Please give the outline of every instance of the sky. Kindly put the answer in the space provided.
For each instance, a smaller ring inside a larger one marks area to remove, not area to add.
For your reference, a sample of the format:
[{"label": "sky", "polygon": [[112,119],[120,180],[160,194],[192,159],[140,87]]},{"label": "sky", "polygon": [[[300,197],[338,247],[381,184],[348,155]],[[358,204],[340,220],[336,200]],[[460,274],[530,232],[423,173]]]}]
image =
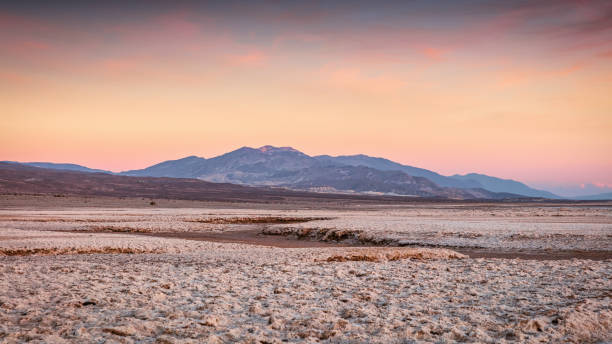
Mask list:
[{"label": "sky", "polygon": [[612,190],[612,2],[581,0],[533,1],[417,0],[413,1],[229,1],[207,2],[115,1],[99,2],[31,1],[0,4],[0,160],[67,162],[116,171],[141,168],[163,161],[193,155],[209,158],[244,146],[291,146],[310,155],[369,154],[447,174],[476,172],[516,180],[551,190]]}]

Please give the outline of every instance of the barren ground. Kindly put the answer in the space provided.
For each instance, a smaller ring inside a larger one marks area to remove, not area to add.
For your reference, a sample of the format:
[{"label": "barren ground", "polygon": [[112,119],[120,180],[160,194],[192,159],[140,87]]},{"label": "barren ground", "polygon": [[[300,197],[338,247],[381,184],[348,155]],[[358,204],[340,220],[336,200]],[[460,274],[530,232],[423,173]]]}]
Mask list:
[{"label": "barren ground", "polygon": [[[0,200],[0,342],[145,342],[157,343],[208,342],[336,342],[340,343],[485,342],[612,342],[612,282],[612,208],[610,204],[434,204],[418,203],[403,206],[349,205],[322,208],[316,204],[229,204],[155,200],[155,207],[147,200],[94,198],[3,196]],[[520,259],[497,259],[495,255]]]}]

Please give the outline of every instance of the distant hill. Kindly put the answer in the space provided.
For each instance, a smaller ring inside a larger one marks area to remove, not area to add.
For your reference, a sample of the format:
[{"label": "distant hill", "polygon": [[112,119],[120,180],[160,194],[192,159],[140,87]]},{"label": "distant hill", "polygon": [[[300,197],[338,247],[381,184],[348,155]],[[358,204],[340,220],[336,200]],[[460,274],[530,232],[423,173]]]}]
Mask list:
[{"label": "distant hill", "polygon": [[572,197],[571,199],[576,200],[612,200],[612,192],[607,192],[609,193],[603,193],[591,195],[581,196]]},{"label": "distant hill", "polygon": [[474,173],[466,175],[443,176],[433,171],[416,167],[400,164],[384,158],[372,157],[361,154],[360,155],[340,156],[334,157],[327,155],[314,156],[319,160],[337,164],[344,164],[354,166],[364,166],[385,171],[402,171],[412,176],[424,177],[440,186],[445,187],[461,188],[465,189],[480,188],[495,192],[503,192],[523,195],[530,197],[550,198],[557,199],[560,197],[549,192],[531,188],[524,184],[516,181],[502,179]]},{"label": "distant hill", "polygon": [[141,176],[188,177],[214,182],[225,182],[252,185],[274,185],[287,184],[288,172],[294,172],[304,168],[311,167],[318,164],[316,160],[296,150],[286,147],[279,147],[265,146],[258,149],[246,147],[209,159],[201,158],[194,156],[176,160],[167,161],[144,169],[121,172],[122,175]]},{"label": "distant hill", "polygon": [[245,147],[236,150],[207,160],[206,167],[198,178],[209,181],[220,182],[227,182],[252,185],[288,185],[292,183],[291,177],[292,173],[302,169],[317,166],[318,162],[310,156],[289,147],[279,147],[265,146],[257,149]]},{"label": "distant hill", "polygon": [[[315,190],[321,192],[348,192],[416,196],[422,197],[485,198],[514,197],[560,198],[549,192],[533,189],[522,183],[473,173],[466,175],[444,176],[429,170],[397,163],[387,159],[362,155],[336,156],[322,155],[313,157],[290,147],[276,147],[267,145],[259,148],[243,147],[219,156],[207,159],[202,157],[190,156],[181,159],[165,161],[143,169],[126,171],[118,174],[125,176],[186,178],[195,178],[210,182],[227,183],[255,186],[275,186],[303,190]],[[108,171],[90,169],[81,165],[44,163],[26,163],[41,167],[78,171],[112,173]]]},{"label": "distant hill", "polygon": [[96,169],[92,169],[81,165],[66,163],[61,163],[39,162],[24,162],[4,161],[0,162],[7,163],[17,163],[30,166],[43,168],[64,170],[85,172],[98,173],[112,173],[114,172],[104,170]]},{"label": "distant hill", "polygon": [[323,190],[327,187],[329,191],[345,191],[365,193],[375,193],[401,195],[405,195],[417,197],[439,197],[455,199],[466,199],[481,198],[492,199],[517,198],[517,195],[502,193],[495,193],[482,189],[466,189],[441,187],[423,177],[414,177],[400,171],[382,171],[363,166],[339,166],[329,165],[327,166],[318,166],[299,170],[291,175],[292,182],[283,185],[294,189],[315,190]]},{"label": "distant hill", "polygon": [[484,189],[495,192],[507,192],[531,197],[535,197],[556,199],[560,199],[561,197],[549,192],[541,190],[533,189],[522,183],[517,181],[506,179],[502,179],[481,174],[471,173],[464,175],[454,175],[450,178],[463,181],[477,183]]},{"label": "distant hill", "polygon": [[384,171],[401,171],[409,175],[417,177],[422,177],[426,178],[440,186],[447,187],[470,188],[479,188],[483,186],[476,182],[458,180],[444,176],[429,170],[411,166],[400,164],[384,158],[375,157],[359,154],[360,155],[339,156],[335,157],[327,155],[314,156],[314,159],[336,165],[363,166]]},{"label": "distant hill", "polygon": [[[264,186],[280,186],[293,189],[306,190],[391,194],[425,197],[464,198],[485,198],[516,197],[516,195],[501,195],[485,190],[476,182],[464,182],[439,175],[434,172],[398,164],[385,159],[364,156],[340,157],[322,156],[312,157],[290,147],[263,146],[259,148],[244,147],[222,155],[208,159],[193,156],[181,159],[168,161],[140,170],[122,172],[121,175],[142,176],[156,176],[196,178],[213,182],[224,182],[247,185]],[[441,186],[431,180],[447,179],[446,185],[461,185],[461,189]]]},{"label": "distant hill", "polygon": [[[234,202],[247,202],[282,203],[290,201],[307,202],[355,202],[378,203],[383,202],[399,203],[414,202],[414,198],[407,197],[353,194],[304,192],[277,188],[244,186],[226,183],[213,183],[195,179],[183,178],[123,176],[103,173],[94,173],[55,169],[40,168],[17,163],[0,163],[0,194],[14,193],[21,194],[40,194],[120,197],[137,197],[213,201]],[[442,199],[438,197],[433,201]]]},{"label": "distant hill", "polygon": [[181,178],[194,178],[200,174],[202,166],[206,163],[206,159],[195,156],[190,156],[185,158],[174,160],[165,161],[161,163],[139,170],[128,171],[119,173],[120,175],[137,176],[166,177]]}]

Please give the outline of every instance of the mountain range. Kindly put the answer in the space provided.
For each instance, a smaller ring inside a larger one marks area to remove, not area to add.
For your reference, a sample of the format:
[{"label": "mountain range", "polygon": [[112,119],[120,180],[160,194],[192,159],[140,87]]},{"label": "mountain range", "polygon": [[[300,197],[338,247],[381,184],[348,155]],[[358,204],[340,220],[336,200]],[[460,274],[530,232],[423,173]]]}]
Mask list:
[{"label": "mountain range", "polygon": [[31,162],[23,163],[12,161],[0,161],[2,163],[18,163],[30,166],[49,169],[55,169],[73,171],[83,172],[98,173],[113,173],[105,170],[96,169],[92,169],[81,165],[65,163],[36,162]]},{"label": "mountain range", "polygon": [[577,200],[594,200],[592,201],[599,200],[612,200],[612,192],[608,192],[606,193],[602,193],[590,195],[572,197],[572,199]]},{"label": "mountain range", "polygon": [[[401,204],[411,203],[416,200],[408,197],[353,194],[341,194],[306,192],[266,187],[254,187],[225,183],[213,183],[195,179],[186,178],[142,177],[124,176],[107,173],[94,173],[62,169],[33,167],[25,164],[10,162],[0,162],[0,195],[12,194],[29,196],[50,195],[56,197],[75,196],[97,196],[127,198],[150,198],[145,202],[150,205],[156,205],[153,199],[188,200],[240,203],[288,203],[311,205],[314,201],[318,204],[325,203],[332,206],[340,204]],[[436,199],[424,199],[428,201],[439,201]]]},{"label": "mountain range", "polygon": [[[146,197],[153,198],[242,202],[281,202],[285,200],[347,202],[389,202],[402,203],[420,199],[434,201],[452,199],[458,200],[491,199],[501,200],[523,198],[515,195],[482,191],[464,191],[457,189],[439,187],[424,178],[416,177],[410,182],[411,186],[403,185],[399,189],[408,190],[421,197],[407,197],[391,193],[343,192],[316,192],[269,186],[256,187],[229,183],[209,182],[193,178],[152,177],[146,176],[126,176],[113,173],[87,172],[54,168],[42,168],[14,162],[0,162],[0,194],[17,194],[36,195],[40,194],[124,197]],[[355,182],[349,178],[345,181],[352,187]],[[357,183],[362,184],[361,176],[356,176]]]},{"label": "mountain range", "polygon": [[[498,199],[524,196],[528,197],[557,199],[562,198],[547,191],[534,189],[517,181],[473,173],[464,175],[445,176],[429,170],[397,163],[387,159],[362,155],[332,156],[326,155],[310,156],[290,147],[263,146],[259,148],[243,147],[225,154],[207,159],[195,156],[189,156],[181,159],[165,161],[143,169],[121,172],[117,175],[150,177],[192,178],[210,182],[238,184],[252,186],[272,186],[305,191],[380,194],[422,197],[439,197],[465,199],[478,198]],[[113,173],[109,171],[97,170],[73,164],[38,163],[24,163],[32,166],[75,171]]]},{"label": "mountain range", "polygon": [[503,193],[542,198],[560,198],[550,193],[533,189],[521,183],[477,174],[447,177],[426,169],[400,164],[387,159],[362,155],[338,156],[334,157],[328,155],[310,156],[290,147],[263,146],[259,148],[244,147],[222,155],[208,159],[192,156],[181,159],[163,162],[144,169],[121,172],[122,175],[196,178],[213,182],[226,182],[238,184],[278,186],[296,189],[316,191],[339,191],[379,193],[418,196],[429,196],[442,194],[456,197],[497,198],[489,193]]}]

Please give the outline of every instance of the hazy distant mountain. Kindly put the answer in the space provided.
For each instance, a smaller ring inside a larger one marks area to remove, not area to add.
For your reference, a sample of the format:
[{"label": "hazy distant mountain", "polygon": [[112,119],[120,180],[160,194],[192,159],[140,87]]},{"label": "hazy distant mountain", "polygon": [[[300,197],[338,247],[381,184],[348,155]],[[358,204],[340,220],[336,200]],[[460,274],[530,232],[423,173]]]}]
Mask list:
[{"label": "hazy distant mountain", "polygon": [[539,188],[546,190],[551,192],[564,198],[571,199],[576,199],[584,196],[588,197],[592,196],[596,196],[600,194],[612,193],[612,185],[587,183],[579,183],[581,184],[549,185],[544,185]]},{"label": "hazy distant mountain", "polygon": [[549,192],[533,189],[522,183],[512,180],[507,180],[475,173],[464,175],[455,175],[450,177],[444,176],[432,171],[407,165],[403,165],[384,158],[372,157],[360,154],[361,155],[340,156],[334,157],[327,155],[315,156],[316,159],[323,161],[354,166],[365,166],[384,171],[402,171],[412,176],[424,177],[437,184],[438,186],[468,189],[481,188],[495,192],[501,192],[517,194],[531,197],[554,198],[561,198]]},{"label": "hazy distant mountain", "polygon": [[120,175],[139,176],[164,177],[181,178],[196,178],[199,174],[202,167],[206,162],[205,158],[194,156],[191,156],[176,160],[170,160],[149,167],[144,169],[121,172]]},{"label": "hazy distant mountain", "polygon": [[74,195],[85,196],[94,196],[177,199],[211,201],[284,203],[289,202],[300,202],[300,204],[308,204],[324,202],[334,204],[351,202],[360,203],[401,203],[413,201],[405,197],[316,193],[288,190],[277,188],[259,188],[223,183],[212,183],[196,179],[122,176],[114,174],[94,173],[33,167],[24,164],[0,162],[0,194],[13,193],[30,195],[47,194],[58,196]]},{"label": "hazy distant mountain", "polygon": [[0,162],[7,163],[16,163],[24,165],[43,168],[64,170],[84,172],[99,173],[113,173],[110,171],[103,170],[97,169],[92,169],[81,165],[65,163],[36,162],[22,162],[4,161]]},{"label": "hazy distant mountain", "polygon": [[[280,186],[293,189],[308,190],[391,194],[432,197],[473,198],[489,198],[512,197],[517,195],[498,195],[483,189],[475,182],[467,182],[451,179],[447,182],[463,186],[461,189],[442,187],[420,175],[450,179],[429,171],[403,165],[404,170],[412,172],[418,171],[419,176],[414,176],[395,167],[402,166],[386,159],[372,158],[366,156],[340,157],[336,158],[328,156],[311,157],[290,147],[263,146],[259,148],[243,147],[234,151],[209,159],[192,157],[164,162],[142,170],[127,171],[120,174],[136,176],[155,176],[196,178],[212,182],[224,182],[247,185],[270,186]],[[370,162],[371,167],[358,161]],[[475,190],[467,190],[472,185]]]},{"label": "hazy distant mountain", "polygon": [[579,196],[573,197],[570,199],[579,200],[612,200],[612,192],[607,192],[609,193],[603,193],[591,195]]},{"label": "hazy distant mountain", "polygon": [[[421,177],[411,177],[400,171],[384,172],[364,167],[343,166],[339,167],[328,166],[322,170],[317,169],[311,173],[306,169],[299,170],[295,175],[306,176],[298,187],[292,186],[295,191],[282,188],[252,187],[226,183],[214,183],[192,178],[147,177],[137,176],[121,176],[116,174],[98,173],[42,168],[16,163],[0,163],[0,193],[109,196],[120,197],[141,197],[196,200],[281,202],[292,199],[318,201],[364,201],[405,202],[407,198],[397,198],[399,194],[433,198],[472,199],[478,198],[499,199],[512,198],[516,195],[493,193],[483,190],[467,190],[447,188],[441,188]],[[303,192],[316,190],[317,186],[324,186],[334,192]],[[381,190],[373,195],[363,195],[358,191],[369,191],[377,188]],[[346,196],[346,191],[352,194]]]},{"label": "hazy distant mountain", "polygon": [[140,170],[126,171],[119,174],[135,176],[154,176],[196,178],[213,182],[224,182],[253,185],[278,185],[288,182],[288,173],[319,164],[315,159],[289,147],[279,147],[265,146],[257,149],[248,147],[244,147],[210,159],[206,159],[193,156],[181,159],[168,161]]},{"label": "hazy distant mountain", "polygon": [[451,178],[464,181],[468,181],[479,183],[483,189],[495,192],[507,192],[532,197],[537,197],[559,199],[561,197],[549,192],[531,188],[520,182],[507,179],[502,179],[481,174],[471,173],[464,175],[453,175]]},{"label": "hazy distant mountain", "polygon": [[[120,175],[183,178],[195,178],[211,182],[220,182],[256,186],[279,186],[287,188],[310,190],[395,194],[433,197],[484,198],[513,197],[517,195],[532,197],[560,198],[552,193],[533,189],[519,182],[477,174],[459,175],[448,177],[429,170],[400,164],[387,159],[362,155],[340,156],[335,157],[324,155],[312,157],[290,147],[263,146],[259,148],[244,147],[222,155],[208,159],[192,156],[176,160],[170,160],[143,169],[121,172]],[[80,165],[44,163],[28,163],[39,167],[61,168],[79,171],[112,173],[107,171],[89,169]],[[506,194],[501,196],[494,193]]]},{"label": "hazy distant mountain", "polygon": [[280,147],[264,146],[257,149],[246,147],[207,160],[206,167],[201,174],[196,177],[205,180],[215,182],[227,182],[254,185],[276,185],[290,183],[291,179],[291,173],[306,168],[312,167],[318,164],[316,160],[309,156],[290,147]]},{"label": "hazy distant mountain", "polygon": [[334,157],[327,155],[316,156],[313,158],[338,165],[363,166],[385,171],[401,171],[413,176],[420,177],[424,177],[435,183],[439,186],[447,187],[470,188],[478,188],[483,187],[478,182],[467,180],[459,180],[444,176],[429,170],[400,164],[384,158],[375,157],[359,154],[360,155],[340,156]]},{"label": "hazy distant mountain", "polygon": [[291,175],[292,182],[283,185],[292,188],[313,191],[335,191],[405,195],[423,197],[437,197],[462,199],[483,198],[495,199],[508,198],[516,198],[518,195],[495,193],[482,189],[467,189],[440,187],[426,178],[411,176],[401,171],[383,171],[363,166],[354,166],[344,165],[340,166],[328,165],[322,165],[314,167],[302,169]]}]

